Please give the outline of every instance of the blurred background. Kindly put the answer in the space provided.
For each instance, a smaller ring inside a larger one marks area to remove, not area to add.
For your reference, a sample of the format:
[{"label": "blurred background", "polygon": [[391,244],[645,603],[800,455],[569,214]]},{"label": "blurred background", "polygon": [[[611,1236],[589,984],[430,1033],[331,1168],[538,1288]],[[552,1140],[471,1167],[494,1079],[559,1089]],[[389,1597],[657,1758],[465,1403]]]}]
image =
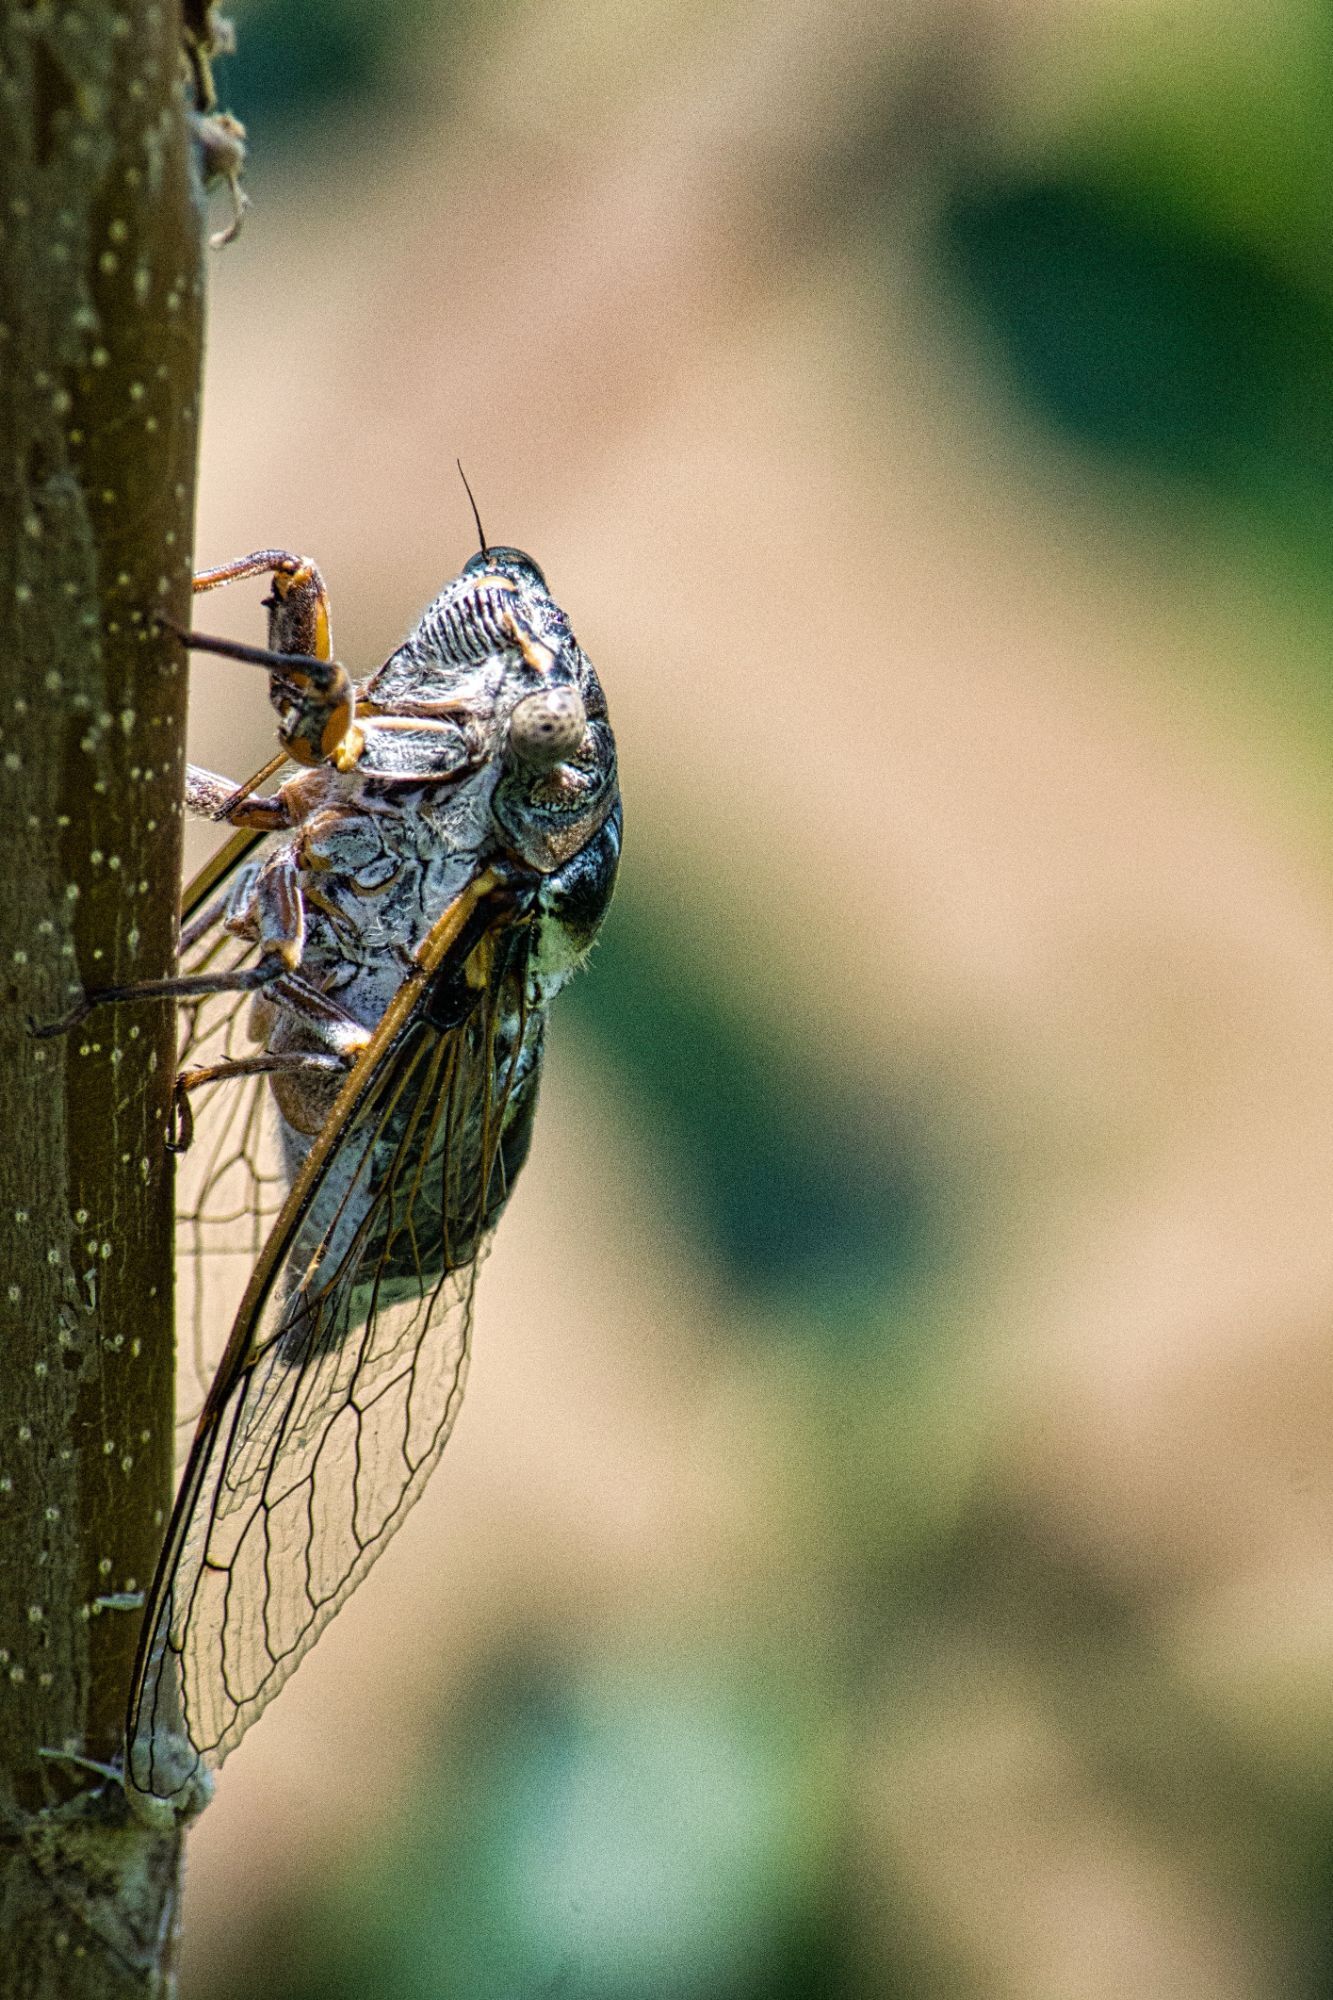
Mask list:
[{"label": "blurred background", "polygon": [[[1333,9],[1326,0],[642,0],[236,0],[239,53],[220,67],[221,100],[250,127],[254,213],[214,265],[198,555],[207,564],[271,543],[315,555],[333,589],[338,651],[360,673],[378,663],[474,547],[460,455],[492,538],[532,550],[603,675],[621,745],[628,839],[619,895],[591,968],[557,1009],[536,1148],[481,1284],[469,1403],[425,1501],[295,1680],[234,1756],[190,1845],[184,1989],[190,2000],[860,1999],[1231,2000],[1333,1995]],[[195,755],[239,779],[269,754],[272,718],[249,669],[195,664]],[[208,599],[205,627],[262,636],[258,586]]]}]

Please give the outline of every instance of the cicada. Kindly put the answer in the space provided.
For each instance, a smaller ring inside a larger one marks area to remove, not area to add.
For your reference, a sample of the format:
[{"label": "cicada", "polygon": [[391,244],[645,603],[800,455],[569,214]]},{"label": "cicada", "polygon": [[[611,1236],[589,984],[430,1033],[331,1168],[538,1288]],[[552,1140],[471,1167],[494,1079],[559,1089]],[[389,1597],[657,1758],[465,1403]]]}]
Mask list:
[{"label": "cicada", "polygon": [[[228,1288],[239,1296],[224,1353],[203,1402],[145,1614],[128,1712],[124,1780],[133,1803],[186,1811],[375,1560],[420,1493],[452,1430],[465,1383],[477,1269],[529,1148],[549,1001],[587,955],[612,892],[622,838],[616,755],[601,685],[536,562],[484,543],[431,604],[409,636],[361,686],[334,657],[327,590],[313,561],[266,549],[197,577],[198,590],[256,574],[270,578],[268,646],[251,648],[184,634],[194,647],[252,660],[267,670],[283,754],[249,787],[190,768],[186,804],[239,830],[222,857],[186,895],[178,977],[89,999],[174,995],[183,1005],[178,1101],[181,1315],[200,1334]],[[287,760],[297,768],[271,793],[260,790]]]}]

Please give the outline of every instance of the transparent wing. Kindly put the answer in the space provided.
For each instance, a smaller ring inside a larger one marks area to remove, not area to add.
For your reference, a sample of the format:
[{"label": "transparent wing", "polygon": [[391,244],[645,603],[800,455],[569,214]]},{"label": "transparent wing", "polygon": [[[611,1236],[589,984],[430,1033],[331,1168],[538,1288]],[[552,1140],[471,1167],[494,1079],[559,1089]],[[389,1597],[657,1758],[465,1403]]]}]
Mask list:
[{"label": "transparent wing", "polygon": [[[183,1459],[247,1284],[290,1184],[278,1132],[277,1114],[266,1077],[228,1077],[204,1084],[190,1094],[193,1138],[176,1165],[177,1373],[178,1458]],[[244,835],[230,843],[190,885],[182,902],[182,973],[238,969],[254,961],[255,945],[226,931],[223,920],[227,901],[246,871],[258,865],[272,844],[262,836]],[[261,1046],[250,1033],[251,996],[225,992],[180,1006],[179,1069],[217,1065],[257,1054]]]},{"label": "transparent wing", "polygon": [[476,1269],[526,1149],[540,1068],[542,1017],[527,1007],[529,929],[511,903],[464,929],[416,994],[396,1001],[343,1091],[264,1247],[201,1417],[146,1615],[128,1723],[127,1779],[137,1790],[173,1800],[186,1793],[200,1764],[216,1765],[278,1690],[376,1557],[419,1494],[449,1435],[463,1391]]}]

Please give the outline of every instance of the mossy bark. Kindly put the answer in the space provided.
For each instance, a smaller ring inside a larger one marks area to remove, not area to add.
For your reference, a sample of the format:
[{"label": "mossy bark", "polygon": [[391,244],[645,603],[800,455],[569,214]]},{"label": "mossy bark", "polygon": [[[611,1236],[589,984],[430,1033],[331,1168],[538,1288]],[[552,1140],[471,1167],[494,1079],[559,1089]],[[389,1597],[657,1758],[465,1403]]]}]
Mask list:
[{"label": "mossy bark", "polygon": [[0,0],[0,984],[0,1954],[0,1996],[151,1994],[168,1989],[180,1835],[147,1832],[129,1819],[119,1788],[42,1751],[116,1759],[139,1618],[133,1604],[150,1579],[170,1499],[172,1456],[172,1177],[163,1142],[173,1064],[173,1022],[164,1003],[102,1009],[65,1039],[34,1041],[25,1022],[56,1017],[87,987],[164,975],[173,958],[187,683],[178,650],[154,624],[159,611],[187,620],[202,328],[202,236],[178,1]]}]

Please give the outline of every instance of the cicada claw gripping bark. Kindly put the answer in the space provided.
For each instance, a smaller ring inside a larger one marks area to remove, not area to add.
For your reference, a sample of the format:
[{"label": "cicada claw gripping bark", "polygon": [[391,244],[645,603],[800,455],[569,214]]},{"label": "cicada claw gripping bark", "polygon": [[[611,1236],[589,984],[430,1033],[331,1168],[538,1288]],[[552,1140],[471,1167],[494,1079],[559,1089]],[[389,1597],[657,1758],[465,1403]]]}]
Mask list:
[{"label": "cicada claw gripping bark", "polygon": [[476,1270],[529,1148],[549,1001],[586,957],[612,892],[622,839],[615,748],[600,682],[537,565],[517,549],[482,547],[381,666],[358,685],[334,656],[328,592],[313,561],[269,548],[200,574],[196,589],[267,576],[268,644],[256,648],[181,633],[190,648],[264,668],[283,755],[244,786],[191,766],[186,805],[236,831],[183,898],[181,968],[172,979],[89,994],[61,1028],[96,1004],[158,997],[181,1003],[181,1054],[169,1142],[178,1153],[179,1349],[201,1369],[226,1336],[200,1412],[144,1620],[127,1720],[124,1783],[145,1815],[197,1810],[216,1767],[275,1693],[373,1561],[420,1491],[452,1431],[467,1369]]}]

